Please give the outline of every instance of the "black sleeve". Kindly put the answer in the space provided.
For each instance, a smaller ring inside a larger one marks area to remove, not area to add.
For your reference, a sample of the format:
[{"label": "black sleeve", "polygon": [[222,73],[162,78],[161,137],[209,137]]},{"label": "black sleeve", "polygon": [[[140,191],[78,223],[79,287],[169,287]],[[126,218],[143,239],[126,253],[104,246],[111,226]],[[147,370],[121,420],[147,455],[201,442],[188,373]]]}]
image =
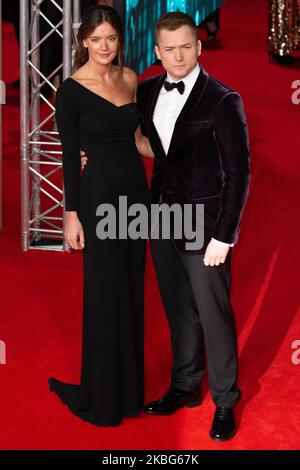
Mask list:
[{"label": "black sleeve", "polygon": [[146,104],[144,98],[143,99],[144,93],[144,81],[143,81],[138,84],[137,91],[137,103],[140,113],[140,123],[141,131],[144,136],[148,137],[148,134],[147,129],[145,123],[145,114]]},{"label": "black sleeve", "polygon": [[221,208],[212,238],[228,243],[236,243],[240,226],[241,216],[248,196],[250,176],[250,160],[248,128],[242,99],[238,93],[232,92],[223,97],[217,109],[215,121],[215,135],[219,153],[221,167],[223,172],[223,185],[221,201]]},{"label": "black sleeve", "polygon": [[56,97],[56,110],[55,112],[57,125],[62,145],[63,157],[62,161],[63,167],[63,177],[65,201],[65,211],[78,211],[79,205],[80,169],[81,171],[80,149],[79,126],[79,116],[73,101],[69,96],[65,88],[60,87],[57,92]]}]

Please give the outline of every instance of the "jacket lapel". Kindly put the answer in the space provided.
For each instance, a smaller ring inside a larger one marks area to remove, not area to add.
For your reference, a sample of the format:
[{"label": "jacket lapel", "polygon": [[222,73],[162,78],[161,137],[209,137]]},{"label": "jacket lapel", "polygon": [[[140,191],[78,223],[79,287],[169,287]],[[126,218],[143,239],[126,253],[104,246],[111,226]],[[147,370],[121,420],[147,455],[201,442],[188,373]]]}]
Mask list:
[{"label": "jacket lapel", "polygon": [[181,138],[181,130],[184,125],[195,108],[198,106],[203,94],[206,87],[209,75],[201,65],[200,72],[187,100],[184,105],[176,121],[173,132],[167,156],[168,159],[172,157],[172,156],[176,151],[177,146]]},{"label": "jacket lapel", "polygon": [[153,121],[153,118],[155,107],[158,97],[160,91],[164,81],[167,75],[166,72],[158,76],[156,82],[151,91],[148,109],[147,108],[148,114],[148,128],[150,131],[152,137],[152,141],[155,142],[158,153],[159,156],[166,157],[166,155],[159,136]]},{"label": "jacket lapel", "polygon": [[156,82],[152,88],[148,108],[148,128],[150,131],[152,138],[155,143],[159,155],[169,159],[174,153],[181,137],[181,129],[186,121],[187,121],[189,116],[198,105],[203,95],[209,76],[205,69],[201,66],[199,74],[187,100],[184,105],[176,121],[170,144],[167,155],[166,155],[159,136],[153,121],[153,117],[156,103],[163,83],[167,76],[166,72],[158,76]]}]

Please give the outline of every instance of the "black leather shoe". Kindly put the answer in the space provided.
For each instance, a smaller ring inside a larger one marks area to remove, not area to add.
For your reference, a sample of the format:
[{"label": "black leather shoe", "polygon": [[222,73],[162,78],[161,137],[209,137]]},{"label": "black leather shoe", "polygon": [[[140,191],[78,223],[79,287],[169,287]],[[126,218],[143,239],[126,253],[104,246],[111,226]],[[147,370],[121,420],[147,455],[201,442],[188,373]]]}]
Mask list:
[{"label": "black leather shoe", "polygon": [[156,401],[151,402],[145,406],[145,412],[149,414],[162,415],[169,415],[175,413],[179,409],[183,407],[189,407],[191,408],[200,405],[201,401],[199,395],[194,393],[183,391],[176,389],[171,388],[162,398]]},{"label": "black leather shoe", "polygon": [[221,406],[217,406],[215,412],[213,421],[212,426],[209,433],[211,438],[218,441],[224,441],[232,438],[236,434],[236,429],[234,417],[233,413],[232,408],[225,407]]}]

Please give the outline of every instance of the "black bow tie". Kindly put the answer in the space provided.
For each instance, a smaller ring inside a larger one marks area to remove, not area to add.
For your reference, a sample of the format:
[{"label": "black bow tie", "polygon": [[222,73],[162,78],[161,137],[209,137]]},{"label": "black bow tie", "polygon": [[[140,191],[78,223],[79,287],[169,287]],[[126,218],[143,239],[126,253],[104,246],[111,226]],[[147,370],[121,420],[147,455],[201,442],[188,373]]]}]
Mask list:
[{"label": "black bow tie", "polygon": [[182,80],[178,82],[173,82],[173,83],[166,81],[164,81],[164,86],[167,91],[171,91],[172,90],[175,88],[177,88],[179,93],[182,94],[183,94],[185,89],[185,85],[183,81]]}]

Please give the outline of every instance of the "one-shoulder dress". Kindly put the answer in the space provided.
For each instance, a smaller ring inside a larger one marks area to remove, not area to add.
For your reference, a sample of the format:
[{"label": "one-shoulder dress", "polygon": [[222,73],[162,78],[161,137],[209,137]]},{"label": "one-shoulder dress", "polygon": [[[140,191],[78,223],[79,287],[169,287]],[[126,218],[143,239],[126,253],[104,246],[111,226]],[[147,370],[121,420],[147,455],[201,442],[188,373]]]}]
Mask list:
[{"label": "one-shoulder dress", "polygon": [[[71,412],[82,419],[97,426],[117,426],[123,417],[137,416],[144,407],[144,279],[146,240],[142,238],[122,237],[98,238],[97,225],[101,218],[97,212],[98,205],[107,204],[116,208],[116,220],[119,206],[119,196],[126,196],[127,206],[139,203],[149,208],[149,193],[143,161],[136,147],[134,134],[139,124],[139,111],[136,103],[132,102],[119,106],[95,93],[70,77],[61,84],[56,97],[56,119],[63,150],[64,203],[66,211],[76,211],[82,224],[85,238],[85,247],[82,251],[83,255],[83,319],[81,376],[80,385],[63,382],[53,377],[49,378],[50,391],[54,391]],[[84,149],[88,157],[87,164],[81,175],[80,149]]]}]

